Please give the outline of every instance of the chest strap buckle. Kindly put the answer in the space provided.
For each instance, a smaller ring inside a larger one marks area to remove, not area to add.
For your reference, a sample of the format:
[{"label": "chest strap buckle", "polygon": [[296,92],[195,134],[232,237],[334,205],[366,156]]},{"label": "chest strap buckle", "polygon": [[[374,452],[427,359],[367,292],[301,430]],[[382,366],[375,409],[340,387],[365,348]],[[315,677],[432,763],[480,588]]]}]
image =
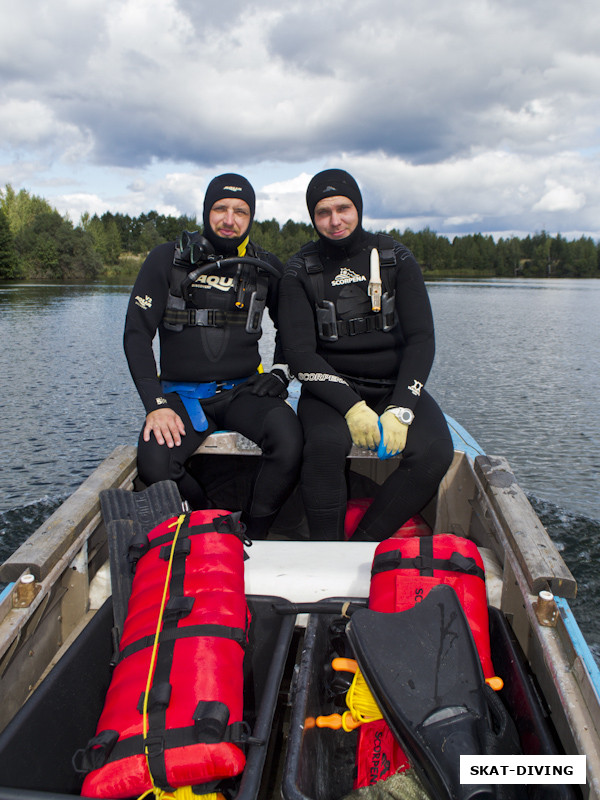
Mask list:
[{"label": "chest strap buckle", "polygon": [[217,309],[189,309],[189,324],[193,326],[218,327],[217,318]]}]

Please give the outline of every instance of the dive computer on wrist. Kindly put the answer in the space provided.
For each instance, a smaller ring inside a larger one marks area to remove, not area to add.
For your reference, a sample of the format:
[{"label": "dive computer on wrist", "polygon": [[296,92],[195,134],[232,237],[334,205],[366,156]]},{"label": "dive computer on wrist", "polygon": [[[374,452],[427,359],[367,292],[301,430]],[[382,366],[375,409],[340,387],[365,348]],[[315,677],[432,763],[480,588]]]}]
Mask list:
[{"label": "dive computer on wrist", "polygon": [[414,419],[414,414],[412,410],[408,408],[404,407],[393,407],[393,406],[386,409],[396,417],[399,421],[408,426],[411,424]]}]

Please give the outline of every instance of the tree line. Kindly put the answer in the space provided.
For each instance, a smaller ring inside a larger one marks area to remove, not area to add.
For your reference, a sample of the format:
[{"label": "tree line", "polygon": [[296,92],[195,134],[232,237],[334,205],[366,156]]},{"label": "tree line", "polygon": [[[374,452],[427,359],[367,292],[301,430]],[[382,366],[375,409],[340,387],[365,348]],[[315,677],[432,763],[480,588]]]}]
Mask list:
[{"label": "tree line", "polygon": [[[145,255],[156,245],[177,239],[182,230],[192,231],[201,228],[195,216],[170,216],[151,211],[135,217],[125,214],[106,212],[100,216],[84,213],[76,226],[46,201],[22,189],[18,193],[8,184],[0,193],[0,280],[59,280],[90,281],[117,277],[130,280],[136,273]],[[413,253],[420,264],[426,277],[600,277],[600,244],[589,237],[568,240],[559,234],[552,236],[543,231],[523,238],[495,238],[477,233],[449,238],[426,228],[418,232],[391,230],[390,234],[404,243]],[[253,222],[252,238],[258,245],[276,254],[284,264],[303,244],[316,236],[310,224],[289,220],[283,225],[273,219]]]}]

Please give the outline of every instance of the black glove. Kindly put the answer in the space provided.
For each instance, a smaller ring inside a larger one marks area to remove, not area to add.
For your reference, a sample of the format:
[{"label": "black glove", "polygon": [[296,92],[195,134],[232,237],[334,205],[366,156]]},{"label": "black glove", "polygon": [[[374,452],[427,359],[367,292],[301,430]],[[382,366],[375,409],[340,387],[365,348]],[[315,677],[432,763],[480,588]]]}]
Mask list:
[{"label": "black glove", "polygon": [[249,378],[246,385],[251,387],[251,393],[258,396],[262,396],[279,397],[284,399],[288,396],[287,389],[288,381],[284,373],[280,369],[275,369],[270,372],[257,373]]}]

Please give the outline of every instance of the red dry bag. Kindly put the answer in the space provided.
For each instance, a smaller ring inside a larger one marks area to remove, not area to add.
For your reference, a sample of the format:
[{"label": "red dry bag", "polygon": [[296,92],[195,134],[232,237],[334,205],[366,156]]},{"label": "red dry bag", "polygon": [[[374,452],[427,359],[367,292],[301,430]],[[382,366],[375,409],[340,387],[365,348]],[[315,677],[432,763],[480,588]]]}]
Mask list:
[{"label": "red dry bag", "polygon": [[219,781],[242,773],[246,758],[239,744],[243,728],[243,662],[249,619],[244,590],[243,527],[224,511],[210,509],[167,520],[133,546],[139,556],[120,647],[119,656],[94,739],[89,742],[83,757],[83,766],[91,770],[83,782],[83,796],[121,798],[137,796],[154,787],[165,790],[192,785],[214,792]]}]

